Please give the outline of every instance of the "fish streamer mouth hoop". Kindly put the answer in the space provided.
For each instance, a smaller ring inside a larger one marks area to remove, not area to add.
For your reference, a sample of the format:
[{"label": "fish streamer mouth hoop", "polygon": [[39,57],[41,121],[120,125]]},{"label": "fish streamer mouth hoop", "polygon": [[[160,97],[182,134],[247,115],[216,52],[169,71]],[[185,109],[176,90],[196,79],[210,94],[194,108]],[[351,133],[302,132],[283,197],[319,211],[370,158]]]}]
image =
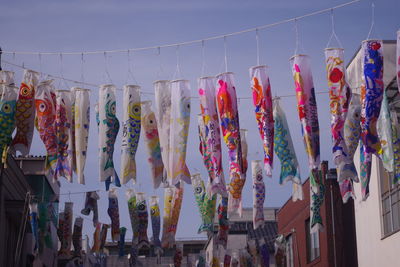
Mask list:
[{"label": "fish streamer mouth hoop", "polygon": [[162,83],[169,83],[172,81],[168,80],[157,80],[153,82],[153,84]]},{"label": "fish streamer mouth hoop", "polygon": [[325,48],[324,51],[339,50],[344,51],[344,48],[334,47],[327,47],[329,48]]},{"label": "fish streamer mouth hoop", "polygon": [[71,88],[75,91],[91,91],[91,89],[76,87]]},{"label": "fish streamer mouth hoop", "polygon": [[218,74],[214,77],[217,78],[218,78],[218,77],[223,75],[226,74],[235,74],[232,72],[223,72]]},{"label": "fish streamer mouth hoop", "polygon": [[183,79],[178,79],[174,80],[171,80],[170,83],[171,83],[182,82],[180,81],[185,82],[189,82],[189,80]]},{"label": "fish streamer mouth hoop", "polygon": [[368,39],[364,40],[360,43],[371,42],[372,41],[383,42],[383,40],[381,39]]},{"label": "fish streamer mouth hoop", "polygon": [[310,58],[310,56],[305,54],[297,54],[293,55],[293,56],[289,58],[289,62],[290,61],[295,58],[298,57],[306,57]]},{"label": "fish streamer mouth hoop", "polygon": [[250,70],[253,69],[268,68],[269,68],[269,66],[264,64],[265,65],[256,65],[249,68]]}]

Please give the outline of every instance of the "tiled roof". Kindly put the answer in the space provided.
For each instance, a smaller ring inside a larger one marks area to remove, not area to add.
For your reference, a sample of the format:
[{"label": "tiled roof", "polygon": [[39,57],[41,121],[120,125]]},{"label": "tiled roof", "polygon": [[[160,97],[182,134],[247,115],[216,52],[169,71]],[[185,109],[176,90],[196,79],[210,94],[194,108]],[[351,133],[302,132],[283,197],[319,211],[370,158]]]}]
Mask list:
[{"label": "tiled roof", "polygon": [[277,222],[273,221],[265,221],[263,225],[254,230],[252,222],[250,222],[249,221],[247,230],[248,234],[248,239],[254,239],[259,240],[264,239],[268,246],[269,250],[270,251],[274,251],[274,242],[278,232],[277,229]]}]

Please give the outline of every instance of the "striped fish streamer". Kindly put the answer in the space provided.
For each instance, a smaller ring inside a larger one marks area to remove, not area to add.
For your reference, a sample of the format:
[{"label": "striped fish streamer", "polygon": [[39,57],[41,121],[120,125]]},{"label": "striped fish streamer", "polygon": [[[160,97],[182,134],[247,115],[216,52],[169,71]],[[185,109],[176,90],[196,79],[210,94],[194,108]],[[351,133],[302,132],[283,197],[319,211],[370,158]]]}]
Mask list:
[{"label": "striped fish streamer", "polygon": [[265,185],[263,179],[263,175],[262,171],[261,162],[260,160],[253,160],[251,163],[253,183],[253,228],[256,229],[264,223],[264,210],[263,210],[265,198]]},{"label": "striped fish streamer", "polygon": [[141,115],[140,92],[140,87],[135,85],[125,85],[123,89],[123,127],[121,157],[121,182],[125,184],[132,179],[133,183],[136,184],[136,164],[135,157],[137,150],[139,142],[141,127]]},{"label": "striped fish streamer", "polygon": [[11,143],[12,139],[12,134],[16,126],[15,121],[16,115],[17,91],[17,87],[5,83],[0,85],[0,127],[1,131],[0,132],[0,155],[3,155],[3,151],[7,151],[8,147]]},{"label": "striped fish streamer", "polygon": [[14,78],[14,74],[16,74],[12,71],[0,70],[0,84],[13,85],[11,86],[15,85]]},{"label": "striped fish streamer", "polygon": [[233,73],[227,72],[228,73],[223,73],[217,76],[218,87],[216,94],[219,114],[221,121],[221,127],[224,140],[228,148],[230,171],[230,182],[228,188],[230,195],[228,209],[229,214],[237,213],[240,217],[242,213],[242,191],[245,181],[245,176],[243,170],[242,151],[241,144],[239,120],[238,107],[237,103],[236,90],[234,84],[234,80]]},{"label": "striped fish streamer", "polygon": [[100,162],[99,167],[99,173],[100,181],[105,183],[107,192],[108,191],[111,183],[114,183],[117,187],[121,187],[119,178],[115,170],[113,158],[115,141],[120,127],[119,121],[116,116],[116,108],[115,91],[116,89],[114,85],[100,85],[98,110],[99,136],[99,158]]},{"label": "striped fish streamer", "polygon": [[119,236],[120,232],[119,233],[120,226],[119,209],[117,191],[116,193],[116,188],[112,188],[109,192],[108,196],[109,202],[109,204],[107,212],[111,220],[111,233],[112,241],[115,242],[119,240]]},{"label": "striped fish streamer", "polygon": [[382,161],[384,168],[389,172],[394,172],[394,157],[393,148],[392,135],[391,122],[389,106],[387,96],[385,91],[383,94],[383,99],[382,103],[381,110],[377,123],[377,131],[381,146],[381,150],[380,157]]},{"label": "striped fish streamer", "polygon": [[216,244],[222,246],[226,249],[227,245],[228,235],[229,230],[228,209],[228,197],[223,197],[222,195],[219,200],[218,209],[217,207],[218,225],[218,231],[217,235]]},{"label": "striped fish streamer", "polygon": [[170,248],[175,244],[175,237],[177,230],[180,214],[183,199],[184,187],[184,183],[179,183],[179,187],[175,187],[173,188],[174,192],[173,194],[171,210],[170,219],[170,225],[169,225],[167,241]]},{"label": "striped fish streamer", "polygon": [[397,35],[396,52],[396,62],[397,62],[396,66],[397,80],[397,85],[400,93],[400,29],[398,32],[397,30]]},{"label": "striped fish streamer", "polygon": [[199,209],[200,215],[202,222],[198,230],[198,234],[205,232],[210,234],[214,232],[213,231],[214,218],[216,210],[216,195],[209,197],[206,191],[204,183],[201,178],[200,174],[194,174],[191,178],[196,202]]},{"label": "striped fish streamer", "polygon": [[46,159],[45,167],[45,171],[55,178],[54,173],[57,161],[57,140],[55,124],[56,112],[56,107],[53,80],[47,80],[41,82],[38,86],[35,91],[36,122],[36,128],[38,131],[41,139],[45,146],[47,152]]},{"label": "striped fish streamer", "polygon": [[392,184],[396,184],[400,182],[400,128],[398,120],[396,111],[392,110],[394,111],[391,111],[391,119],[392,139],[393,144],[394,160],[394,168]]},{"label": "striped fish streamer", "polygon": [[361,138],[363,142],[363,149],[366,162],[370,162],[372,159],[372,154],[379,156],[378,154],[381,148],[379,138],[377,132],[377,121],[380,113],[384,90],[383,77],[383,45],[381,40],[367,40],[362,43],[361,51],[362,53],[362,69],[361,100]]},{"label": "striped fish streamer", "polygon": [[134,190],[132,189],[127,189],[125,194],[127,199],[128,204],[128,208],[130,219],[133,234],[132,241],[132,246],[136,246],[138,242],[138,221],[136,209],[136,194]]},{"label": "striped fish streamer", "polygon": [[279,99],[275,99],[273,103],[274,105],[273,111],[274,121],[274,149],[277,156],[280,161],[281,165],[281,169],[279,181],[279,184],[284,184],[288,181],[292,181],[292,201],[303,200],[303,193],[299,166],[296,155],[292,140],[287,121],[286,116],[283,110],[280,106]]},{"label": "striped fish streamer", "polygon": [[153,187],[155,189],[159,188],[161,183],[166,184],[167,182],[166,177],[163,173],[164,171],[164,167],[161,152],[159,134],[157,127],[157,122],[154,113],[151,108],[151,101],[142,102],[141,113],[141,122],[143,129],[144,134],[143,138],[147,148],[148,158],[148,162],[150,165]]},{"label": "striped fish streamer", "polygon": [[161,248],[160,234],[161,228],[160,210],[159,205],[159,198],[156,196],[151,196],[150,201],[150,212],[153,236],[152,237],[152,245],[154,246],[155,250],[155,254],[160,255],[162,251]]},{"label": "striped fish streamer", "polygon": [[174,189],[169,187],[164,189],[164,199],[163,220],[163,227],[161,243],[163,248],[167,248],[169,247],[168,234],[168,229],[170,228],[171,220],[171,215],[172,205],[174,193]]},{"label": "striped fish streamer", "polygon": [[317,106],[313,81],[310,65],[310,60],[308,56],[302,55],[296,55],[290,59],[292,67],[292,71],[294,79],[299,117],[301,124],[305,147],[308,157],[310,173],[310,185],[311,203],[310,207],[311,213],[310,217],[312,218],[310,225],[312,231],[317,231],[322,229],[322,221],[313,219],[317,216],[312,216],[313,212],[316,215],[319,211],[319,202],[323,202],[323,193],[321,199],[321,187],[323,187],[322,180],[319,176],[320,151],[319,128]]},{"label": "striped fish streamer", "polygon": [[99,253],[100,251],[100,239],[101,223],[97,222],[95,227],[95,231],[93,235],[93,245],[91,249],[91,252],[94,253]]},{"label": "striped fish streamer", "polygon": [[136,195],[136,210],[138,221],[138,249],[142,248],[143,247],[150,247],[148,238],[147,234],[148,222],[148,214],[146,198],[145,193],[139,192]]},{"label": "striped fish streamer", "polygon": [[171,118],[170,141],[169,162],[169,166],[171,177],[171,185],[177,186],[182,181],[191,184],[190,173],[186,164],[186,154],[190,120],[190,85],[188,80],[176,80],[171,82]]},{"label": "striped fish streamer", "polygon": [[74,92],[73,119],[73,127],[74,135],[73,133],[75,162],[77,178],[79,184],[85,184],[85,178],[84,173],[85,165],[87,154],[87,150],[89,133],[90,119],[90,90],[81,88],[75,88]]},{"label": "striped fish streamer", "polygon": [[157,122],[162,159],[164,166],[164,170],[168,179],[169,183],[171,175],[169,169],[169,162],[170,140],[171,111],[171,89],[170,82],[166,80],[162,80],[154,82],[155,94],[155,115]]},{"label": "striped fish streamer", "polygon": [[267,66],[258,66],[250,68],[250,72],[251,84],[253,96],[253,102],[255,109],[255,114],[261,139],[263,143],[264,157],[264,166],[267,176],[272,177],[273,160],[274,138],[274,130],[273,109],[271,91],[271,87],[267,70]]},{"label": "striped fish streamer", "polygon": [[23,78],[21,84],[17,103],[16,114],[16,122],[17,130],[12,143],[14,150],[20,152],[23,157],[29,154],[33,136],[34,123],[35,119],[35,98],[37,87],[39,83],[39,73],[31,70],[24,70]]},{"label": "striped fish streamer", "polygon": [[81,217],[77,217],[75,220],[74,224],[72,237],[72,241],[74,248],[74,256],[79,256],[81,255],[82,247],[82,236],[83,222],[83,218]]},{"label": "striped fish streamer", "polygon": [[216,101],[215,82],[215,77],[203,77],[198,80],[199,91],[198,91],[200,102],[201,117],[202,121],[199,120],[199,127],[202,128],[204,142],[202,156],[205,161],[204,155],[205,153],[207,156],[207,163],[205,162],[204,163],[208,171],[210,180],[207,186],[207,194],[215,194],[217,193],[227,197],[227,193],[224,175],[222,166],[221,137]]},{"label": "striped fish streamer", "polygon": [[56,106],[55,127],[57,139],[57,161],[55,171],[55,178],[57,181],[59,177],[65,177],[68,181],[72,183],[72,168],[71,166],[73,158],[72,149],[72,127],[71,129],[72,122],[71,99],[70,91],[64,90],[56,90]]}]

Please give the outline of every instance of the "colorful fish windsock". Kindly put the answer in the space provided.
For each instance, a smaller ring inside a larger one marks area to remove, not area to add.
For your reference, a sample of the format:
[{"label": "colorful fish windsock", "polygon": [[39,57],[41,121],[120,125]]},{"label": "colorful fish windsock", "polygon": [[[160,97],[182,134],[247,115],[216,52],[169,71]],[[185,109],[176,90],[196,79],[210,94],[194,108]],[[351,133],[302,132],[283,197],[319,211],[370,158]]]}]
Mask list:
[{"label": "colorful fish windsock", "polygon": [[310,58],[305,55],[297,55],[291,58],[292,72],[294,79],[298,113],[301,124],[305,147],[308,157],[310,170],[319,168],[320,160],[320,149],[319,128],[317,106],[310,64]]},{"label": "colorful fish windsock", "polygon": [[362,200],[365,201],[369,196],[369,184],[371,176],[372,162],[373,161],[368,161],[366,155],[365,151],[365,147],[361,140],[360,145],[360,176],[361,190]]},{"label": "colorful fish windsock", "polygon": [[136,210],[138,222],[138,249],[142,248],[143,247],[149,247],[149,242],[147,234],[148,222],[148,213],[146,199],[145,193],[139,192],[136,195]]},{"label": "colorful fish windsock", "polygon": [[267,70],[267,66],[263,66],[258,66],[250,68],[250,72],[251,84],[253,96],[253,103],[255,107],[255,114],[258,127],[261,138],[263,142],[264,156],[264,166],[267,176],[272,177],[273,159],[274,137],[274,130],[273,109],[271,91],[271,87]]},{"label": "colorful fish windsock", "polygon": [[128,230],[124,227],[121,227],[120,230],[120,237],[118,245],[119,249],[119,257],[123,257],[125,254],[124,248],[125,244],[125,240],[126,230]]},{"label": "colorful fish windsock", "polygon": [[200,215],[202,222],[198,230],[198,234],[204,232],[209,233],[213,233],[214,216],[216,209],[216,195],[209,197],[206,191],[203,180],[201,179],[200,174],[194,174],[191,178],[196,202],[199,209]]},{"label": "colorful fish windsock", "polygon": [[17,88],[13,86],[5,84],[0,84],[0,127],[1,130],[0,135],[0,158],[5,149],[11,144],[12,138],[12,134],[15,128],[16,109],[17,95],[16,90]]},{"label": "colorful fish windsock", "polygon": [[278,99],[275,99],[273,104],[274,104],[273,112],[274,120],[274,149],[276,154],[280,161],[281,165],[281,169],[279,183],[282,185],[288,181],[292,181],[292,201],[303,200],[303,194],[299,166],[293,144],[287,121],[286,116],[283,110],[280,106]]},{"label": "colorful fish windsock", "polygon": [[[71,109],[71,132],[72,134],[70,142],[71,146],[72,156],[71,166],[72,172],[78,174],[77,170],[76,153],[76,134],[75,125],[76,127],[75,118],[75,113],[76,94],[76,90],[77,90],[81,89],[77,87],[73,87],[70,89]],[[78,177],[78,182],[81,184],[82,177]]]},{"label": "colorful fish windsock", "polygon": [[[38,207],[37,203],[31,203],[29,204],[30,212],[30,216],[29,216],[32,232],[34,239],[35,245],[34,250],[38,252],[39,246],[38,225]],[[61,239],[60,240],[61,242]]]},{"label": "colorful fish windsock", "polygon": [[181,267],[182,263],[183,255],[183,247],[181,246],[176,246],[174,253],[174,258],[173,256],[174,262],[174,267]]},{"label": "colorful fish windsock", "polygon": [[12,143],[14,150],[20,152],[23,157],[29,154],[30,149],[33,136],[34,123],[35,119],[35,102],[36,88],[40,82],[38,80],[40,75],[39,73],[31,70],[24,70],[23,80],[20,87],[16,111],[16,121],[17,131]]},{"label": "colorful fish windsock", "polygon": [[152,239],[152,243],[155,248],[161,248],[160,234],[161,226],[160,216],[159,199],[157,196],[151,196],[150,201],[150,210],[152,229],[153,235]]},{"label": "colorful fish windsock", "polygon": [[76,171],[78,183],[85,184],[84,170],[87,154],[88,139],[89,135],[90,115],[90,93],[89,89],[75,88],[74,93],[73,119],[74,141],[74,146],[76,162]]},{"label": "colorful fish windsock", "polygon": [[93,245],[91,251],[91,252],[98,253],[100,252],[100,239],[101,223],[97,222],[95,227],[95,231],[93,235]]},{"label": "colorful fish windsock", "polygon": [[171,176],[169,168],[169,162],[170,140],[171,114],[171,88],[170,81],[165,80],[162,80],[154,82],[155,94],[155,116],[157,121],[157,125],[163,164],[164,164],[164,170],[167,174],[169,180]]},{"label": "colorful fish windsock", "polygon": [[351,98],[351,90],[346,81],[345,76],[346,71],[344,63],[344,49],[338,48],[327,48],[325,51],[326,67],[330,101],[331,125],[332,142],[333,144],[332,148],[333,158],[336,165],[337,166],[348,159],[348,151],[344,137],[344,126],[350,102]]},{"label": "colorful fish windsock", "polygon": [[400,182],[400,128],[397,116],[397,112],[393,110],[392,112],[391,110],[391,119],[392,139],[393,144],[394,162],[394,167],[392,184],[396,184]]},{"label": "colorful fish windsock", "polygon": [[136,165],[135,156],[138,148],[141,126],[141,115],[140,92],[140,87],[133,85],[125,85],[123,89],[123,134],[122,138],[121,161],[121,182],[125,185],[131,178],[134,184],[136,182]]},{"label": "colorful fish windsock", "polygon": [[64,212],[60,212],[59,215],[58,223],[57,234],[58,238],[60,242],[60,251],[62,246],[65,246],[64,235],[64,227],[65,221],[64,216]]},{"label": "colorful fish windsock", "polygon": [[148,156],[148,161],[150,166],[152,177],[153,188],[156,189],[160,186],[161,183],[166,184],[166,177],[163,173],[164,171],[164,167],[161,152],[159,134],[157,127],[157,122],[154,113],[151,109],[151,101],[146,101],[142,102],[141,113],[141,123],[143,128],[144,134],[144,141],[146,144]]},{"label": "colorful fish windsock", "polygon": [[70,182],[72,182],[72,166],[71,168],[72,160],[72,130],[71,126],[72,118],[71,106],[70,91],[64,90],[56,90],[56,107],[55,124],[55,128],[57,139],[57,161],[54,174],[56,181],[60,177],[64,177]]},{"label": "colorful fish windsock", "polygon": [[204,142],[202,155],[205,161],[204,153],[207,157],[207,164],[205,164],[208,171],[210,180],[207,186],[207,193],[212,194],[217,193],[227,197],[227,193],[222,165],[221,142],[221,136],[216,102],[215,81],[215,77],[203,77],[198,80],[199,91],[198,89],[200,104],[202,122],[199,120],[199,127],[202,128],[204,127],[204,131],[202,130]]},{"label": "colorful fish windsock", "polygon": [[[46,165],[45,170],[53,175],[56,166],[57,160],[57,140],[55,123],[56,113],[56,105],[54,97],[54,89],[53,80],[47,80],[41,82],[38,86],[35,91],[36,120],[36,127],[39,133],[40,137],[44,144],[47,152],[46,161]],[[18,106],[17,108],[17,114],[18,112]]]},{"label": "colorful fish windsock", "polygon": [[175,243],[175,237],[177,230],[178,223],[181,209],[183,199],[184,187],[184,183],[179,183],[179,187],[175,187],[173,188],[174,192],[173,194],[171,211],[170,218],[170,223],[168,231],[168,235],[167,240],[169,247],[172,247]]},{"label": "colorful fish windsock", "polygon": [[161,238],[163,248],[167,248],[169,246],[168,239],[168,230],[170,226],[171,222],[171,215],[172,205],[174,194],[174,189],[169,187],[164,189],[164,200],[163,219],[163,223],[162,240]]},{"label": "colorful fish windsock", "polygon": [[225,248],[227,247],[228,233],[229,229],[228,210],[228,197],[222,197],[222,195],[219,201],[217,212],[218,218],[218,231],[217,235],[216,244],[219,245],[223,246]]},{"label": "colorful fish windsock", "polygon": [[380,113],[384,90],[383,77],[383,45],[381,40],[367,40],[362,43],[361,51],[362,53],[361,60],[363,65],[362,73],[361,98],[361,138],[364,146],[363,150],[366,162],[371,162],[373,153],[379,156],[378,154],[381,148],[379,138],[377,132],[377,121]]},{"label": "colorful fish windsock", "polygon": [[86,192],[85,203],[85,205],[81,212],[83,215],[87,216],[91,213],[89,212],[93,212],[93,226],[96,227],[96,225],[98,222],[98,207],[97,200],[99,200],[99,196],[96,191],[89,191],[91,192]]},{"label": "colorful fish windsock", "polygon": [[111,220],[111,235],[113,242],[118,241],[120,232],[119,233],[120,224],[119,211],[118,198],[116,190],[116,188],[114,188],[109,191],[108,200],[109,198],[109,204],[107,212]]},{"label": "colorful fish windsock", "polygon": [[169,167],[171,175],[171,183],[169,184],[176,186],[181,180],[189,184],[191,183],[189,170],[186,164],[186,153],[190,119],[190,96],[191,98],[190,89],[190,85],[188,80],[176,80],[171,82],[171,119],[170,140],[169,163]]},{"label": "colorful fish windsock", "polygon": [[310,211],[310,217],[311,219],[310,224],[310,228],[311,232],[323,231],[323,225],[320,207],[321,209],[325,194],[325,187],[322,180],[323,173],[317,169],[312,169],[310,173]]},{"label": "colorful fish windsock", "polygon": [[72,243],[72,232],[73,210],[73,202],[66,202],[65,205],[63,217],[63,223],[61,231],[62,239],[60,247],[59,254],[58,252],[59,257],[69,257]]},{"label": "colorful fish windsock", "polygon": [[126,194],[128,204],[128,208],[130,219],[133,235],[132,245],[135,245],[136,247],[138,240],[138,221],[136,209],[136,194],[134,190],[132,189],[127,189],[125,194]]},{"label": "colorful fish windsock", "polygon": [[102,225],[99,238],[99,246],[100,250],[103,250],[105,246],[107,237],[108,230],[110,227],[110,225],[106,224],[102,224]]},{"label": "colorful fish windsock", "polygon": [[265,185],[263,180],[263,176],[261,162],[260,160],[253,160],[251,163],[253,183],[253,228],[256,229],[264,223],[264,212],[263,210],[265,198]]},{"label": "colorful fish windsock", "polygon": [[81,255],[82,245],[82,234],[83,222],[83,218],[79,217],[78,216],[75,220],[74,225],[72,237],[72,241],[74,248],[74,254],[75,256],[79,256]]},{"label": "colorful fish windsock", "polygon": [[245,181],[245,176],[243,170],[242,152],[241,143],[239,120],[238,107],[237,103],[236,90],[234,86],[234,80],[233,73],[221,73],[217,78],[218,87],[216,93],[219,114],[221,121],[221,127],[224,140],[228,148],[230,171],[230,182],[228,188],[230,195],[228,209],[228,213],[238,213],[240,217],[242,213],[242,198],[241,194]]},{"label": "colorful fish windsock", "polygon": [[10,71],[2,70],[0,70],[0,84],[13,85],[15,85],[14,78],[14,72]]},{"label": "colorful fish windsock", "polygon": [[400,29],[398,32],[397,30],[397,35],[396,52],[396,59],[397,63],[396,65],[397,81],[397,85],[400,93]]},{"label": "colorful fish windsock", "polygon": [[384,167],[389,173],[394,171],[393,164],[394,166],[394,156],[393,149],[392,134],[391,123],[390,112],[386,92],[384,92],[381,110],[377,123],[377,130],[378,136],[380,140],[381,149],[381,153],[380,157],[382,161]]},{"label": "colorful fish windsock", "polygon": [[242,153],[243,171],[243,176],[246,177],[246,175],[248,167],[248,163],[247,159],[248,151],[247,134],[248,130],[246,129],[240,129],[241,145],[242,149]]},{"label": "colorful fish windsock", "polygon": [[105,181],[107,192],[112,181],[117,186],[121,186],[120,183],[119,178],[115,170],[114,165],[113,157],[115,141],[119,130],[120,124],[116,116],[116,106],[115,91],[116,89],[114,85],[103,85],[100,87],[98,108],[99,128],[99,133],[100,173],[100,181]]}]

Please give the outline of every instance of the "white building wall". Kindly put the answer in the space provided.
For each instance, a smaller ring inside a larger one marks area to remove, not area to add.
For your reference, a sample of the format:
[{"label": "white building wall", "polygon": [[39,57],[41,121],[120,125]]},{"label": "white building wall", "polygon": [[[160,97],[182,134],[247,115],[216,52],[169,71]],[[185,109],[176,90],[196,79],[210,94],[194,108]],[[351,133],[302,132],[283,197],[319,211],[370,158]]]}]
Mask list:
[{"label": "white building wall", "polygon": [[[360,267],[378,266],[387,267],[393,267],[400,266],[400,262],[399,258],[400,252],[400,232],[395,233],[383,239],[383,233],[381,221],[381,205],[379,175],[379,161],[374,155],[373,157],[370,186],[370,195],[366,201],[362,201],[361,190],[360,183],[354,183],[354,188],[356,196],[356,200],[354,201],[356,225],[357,244],[358,262]],[[357,149],[358,153],[354,156],[354,161],[356,165],[358,174],[360,170],[359,165],[359,149]]]}]

